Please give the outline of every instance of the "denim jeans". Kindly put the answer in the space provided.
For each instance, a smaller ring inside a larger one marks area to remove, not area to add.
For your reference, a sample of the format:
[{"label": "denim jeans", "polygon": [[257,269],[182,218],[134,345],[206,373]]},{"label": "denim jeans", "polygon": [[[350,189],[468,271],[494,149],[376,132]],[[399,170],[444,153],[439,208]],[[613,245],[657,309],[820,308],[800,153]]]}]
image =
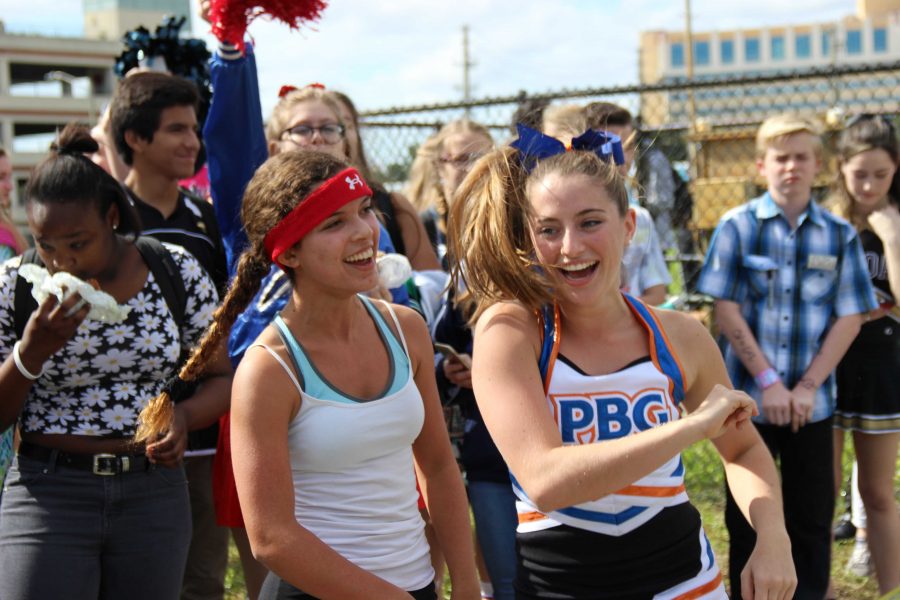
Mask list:
[{"label": "denim jeans", "polygon": [[513,586],[516,570],[516,531],[518,520],[515,504],[516,499],[510,483],[500,483],[488,481],[470,481],[468,483],[468,495],[474,517],[477,537],[493,587],[495,600],[512,600],[516,597]]},{"label": "denim jeans", "polygon": [[191,521],[186,479],[183,468],[159,468],[113,476],[99,475],[17,455],[7,477],[0,516],[0,598],[7,600],[42,600],[52,598],[87,600],[127,598],[131,600],[175,599],[179,597],[191,530]]}]

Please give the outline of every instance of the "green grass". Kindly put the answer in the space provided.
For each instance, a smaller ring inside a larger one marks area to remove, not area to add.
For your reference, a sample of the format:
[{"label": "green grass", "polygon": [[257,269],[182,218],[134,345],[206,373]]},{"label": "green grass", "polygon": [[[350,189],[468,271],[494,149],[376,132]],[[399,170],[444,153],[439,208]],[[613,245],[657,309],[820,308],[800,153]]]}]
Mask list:
[{"label": "green grass", "polygon": [[[728,536],[724,521],[724,493],[723,472],[719,458],[712,444],[704,442],[688,449],[683,456],[686,467],[686,486],[691,499],[702,515],[705,530],[711,542],[723,573],[727,573],[728,549]],[[878,598],[877,584],[874,577],[861,578],[848,573],[844,569],[853,547],[853,539],[834,544],[832,563],[832,577],[838,598],[850,600],[874,600]],[[228,571],[226,577],[226,600],[243,600],[245,592],[243,578],[236,548],[231,544]],[[852,462],[852,442],[845,446],[844,457],[845,473],[849,473],[849,469]],[[845,510],[840,499],[836,513],[841,514]]]},{"label": "green grass", "polygon": [[[687,489],[692,501],[701,513],[705,530],[713,547],[723,575],[728,573],[728,534],[724,522],[724,475],[718,455],[710,442],[703,442],[690,448],[683,454],[686,470],[685,480]],[[853,547],[853,539],[835,543],[833,547],[832,562],[832,578],[837,598],[851,600],[874,600],[879,597],[875,577],[863,578],[847,573],[844,569]],[[844,459],[845,474],[849,472],[852,461],[852,443],[845,446]],[[845,511],[840,499],[836,513],[841,514]]]}]

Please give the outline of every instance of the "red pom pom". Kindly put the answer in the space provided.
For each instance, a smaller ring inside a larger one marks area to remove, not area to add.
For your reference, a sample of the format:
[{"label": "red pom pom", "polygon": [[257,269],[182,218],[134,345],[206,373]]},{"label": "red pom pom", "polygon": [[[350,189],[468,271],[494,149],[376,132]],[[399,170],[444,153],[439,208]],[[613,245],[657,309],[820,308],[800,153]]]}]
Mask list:
[{"label": "red pom pom", "polygon": [[293,29],[297,29],[305,23],[317,21],[328,4],[325,0],[211,0],[209,15],[213,34],[222,42],[233,44],[244,50],[244,35],[250,22],[261,15],[268,15],[285,23]]}]

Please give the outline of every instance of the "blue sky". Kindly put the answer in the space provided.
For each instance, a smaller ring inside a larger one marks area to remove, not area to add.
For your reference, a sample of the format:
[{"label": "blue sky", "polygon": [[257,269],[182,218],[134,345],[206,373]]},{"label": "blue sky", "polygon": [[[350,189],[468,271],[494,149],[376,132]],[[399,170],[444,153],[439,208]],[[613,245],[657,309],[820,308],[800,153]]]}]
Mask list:
[{"label": "blue sky", "polygon": [[[256,20],[249,30],[256,40],[263,108],[266,115],[275,102],[278,88],[285,83],[303,85],[316,80],[348,93],[362,110],[461,99],[462,25],[470,27],[470,54],[476,64],[470,73],[475,97],[516,94],[520,89],[532,92],[622,84],[636,82],[639,31],[684,28],[684,2],[680,0],[456,0],[447,3],[424,0],[390,0],[378,3],[359,0],[333,0],[316,28],[294,33],[281,24]],[[693,0],[695,31],[832,20],[854,13],[855,0]],[[0,0],[0,17],[5,23],[7,32],[78,36],[83,32],[80,0]],[[214,43],[205,24],[194,19],[194,35]]]}]

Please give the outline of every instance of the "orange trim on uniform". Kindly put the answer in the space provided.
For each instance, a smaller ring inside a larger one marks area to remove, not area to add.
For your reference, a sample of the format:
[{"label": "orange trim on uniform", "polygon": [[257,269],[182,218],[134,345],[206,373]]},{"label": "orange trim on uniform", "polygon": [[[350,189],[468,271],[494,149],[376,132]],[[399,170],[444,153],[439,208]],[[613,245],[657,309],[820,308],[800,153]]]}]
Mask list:
[{"label": "orange trim on uniform", "polygon": [[684,369],[680,360],[674,349],[674,347],[667,334],[657,317],[648,306],[648,311],[664,339],[670,354],[678,367],[685,390],[684,390],[686,394],[688,385]]},{"label": "orange trim on uniform", "polygon": [[640,486],[634,485],[628,486],[618,491],[613,494],[620,495],[655,497],[668,497],[675,496],[686,491],[684,484],[677,486],[668,486],[664,487],[658,486]]},{"label": "orange trim on uniform", "polygon": [[722,575],[720,571],[715,578],[709,582],[708,582],[674,598],[673,600],[693,600],[701,597],[717,588],[722,583]]},{"label": "orange trim on uniform", "polygon": [[[632,304],[626,300],[626,304],[634,316],[637,318],[648,334],[651,361],[660,373],[666,374],[659,361],[654,332],[650,325]],[[664,339],[669,346],[671,351],[671,346],[662,328],[649,307],[638,298],[633,298],[637,302],[641,302],[647,310],[662,334]],[[673,401],[675,397],[674,390],[674,380],[667,376],[669,383],[669,394]],[[682,381],[685,382],[683,369],[677,357],[672,351],[672,355],[682,375]]]},{"label": "orange trim on uniform", "polygon": [[531,511],[533,512],[521,513],[518,514],[518,521],[521,525],[521,523],[528,523],[543,520],[549,518],[545,514],[535,511]]}]

